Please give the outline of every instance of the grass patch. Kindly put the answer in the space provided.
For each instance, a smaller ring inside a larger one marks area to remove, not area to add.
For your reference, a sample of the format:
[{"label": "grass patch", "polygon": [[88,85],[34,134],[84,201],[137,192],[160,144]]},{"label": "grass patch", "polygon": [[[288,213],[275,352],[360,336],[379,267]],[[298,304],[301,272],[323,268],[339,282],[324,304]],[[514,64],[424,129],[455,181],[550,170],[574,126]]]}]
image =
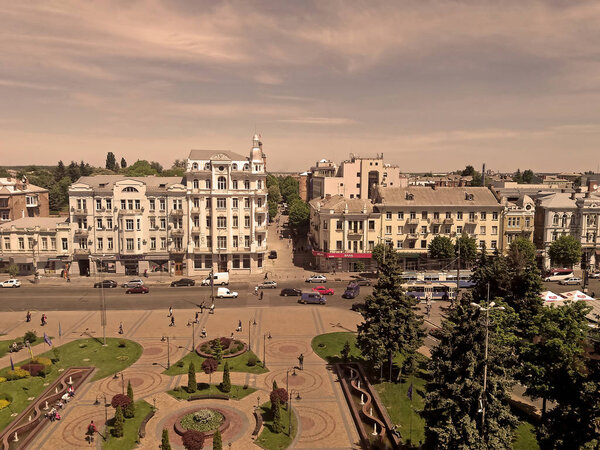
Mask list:
[{"label": "grass patch", "polygon": [[[14,341],[23,342],[23,338],[22,336],[15,339],[5,340],[0,340],[0,357],[4,356],[8,353],[9,347]],[[24,348],[16,353],[12,353],[13,359],[18,355],[29,354],[28,348]],[[33,347],[38,345],[44,342],[43,337],[38,337],[34,342],[29,344]],[[51,336],[50,339],[54,339]]]},{"label": "grass patch", "polygon": [[[60,360],[53,364],[51,369],[45,378],[37,377],[29,377],[24,379],[0,383],[0,394],[10,394],[13,399],[13,403],[0,411],[0,430],[6,427],[14,418],[9,415],[13,413],[19,413],[31,403],[26,398],[39,396],[46,387],[44,383],[52,383],[59,375],[59,369],[75,366],[93,366],[98,369],[91,380],[95,381],[122,370],[134,363],[142,355],[142,348],[137,342],[127,341],[127,346],[123,348],[118,346],[120,339],[114,338],[107,338],[107,346],[103,347],[101,343],[95,339],[83,339],[70,342],[59,347]],[[53,359],[54,355],[51,350],[39,356]],[[10,367],[0,370],[0,376],[5,376]],[[27,363],[30,359],[15,362],[15,366]]]},{"label": "grass patch", "polygon": [[525,421],[521,421],[515,432],[515,439],[513,445],[513,450],[539,450],[539,444],[536,437],[535,426],[529,422]]},{"label": "grass patch", "polygon": [[295,414],[291,413],[292,423],[291,435],[288,435],[289,425],[289,413],[282,406],[281,415],[284,431],[281,433],[275,433],[272,431],[273,427],[273,418],[271,412],[271,403],[267,402],[260,406],[260,410],[263,420],[263,426],[262,431],[255,442],[259,446],[265,449],[274,450],[286,449],[292,442],[297,432],[297,419]]},{"label": "grass patch", "polygon": [[350,345],[349,361],[361,362],[365,361],[356,345],[356,333],[350,332],[334,332],[319,335],[314,337],[311,343],[313,351],[320,357],[331,364],[338,362],[342,362],[341,352],[347,340]]},{"label": "grass patch", "polygon": [[102,448],[119,450],[132,449],[137,446],[139,438],[138,434],[140,425],[143,420],[152,410],[152,406],[144,400],[135,402],[135,416],[129,419],[125,419],[124,426],[124,432],[123,437],[119,438],[114,437],[111,432],[113,419],[110,419],[111,426],[107,427],[106,432],[107,441],[103,443]]},{"label": "grass patch", "polygon": [[[236,357],[224,359],[218,366],[217,371],[223,371],[225,361],[229,362],[230,371],[235,372],[245,372],[255,374],[260,374],[268,372],[268,369],[262,367],[261,363],[259,363],[254,366],[248,366],[247,364],[249,356],[253,356],[258,359],[254,353],[250,351],[248,351],[243,354]],[[199,371],[201,370],[201,366],[206,358],[200,356],[195,352],[190,352],[177,362],[171,365],[170,369],[164,371],[163,374],[171,376],[187,374],[189,363],[193,360],[195,368]]]},{"label": "grass patch", "polygon": [[190,394],[186,391],[187,386],[182,386],[177,390],[169,390],[167,393],[177,399],[182,400],[187,400],[192,395],[211,395],[216,394],[229,396],[230,399],[239,400],[251,394],[257,390],[253,388],[236,385],[232,385],[229,393],[222,392],[219,388],[219,386],[214,384],[210,385],[207,383],[198,383],[198,390],[194,393]]}]

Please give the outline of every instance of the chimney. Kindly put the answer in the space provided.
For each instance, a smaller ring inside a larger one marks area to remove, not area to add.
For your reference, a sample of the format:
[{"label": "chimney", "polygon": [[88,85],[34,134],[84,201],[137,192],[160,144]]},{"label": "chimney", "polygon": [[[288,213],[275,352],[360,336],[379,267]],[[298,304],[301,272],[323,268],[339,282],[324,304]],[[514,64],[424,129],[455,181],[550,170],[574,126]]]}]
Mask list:
[{"label": "chimney", "polygon": [[487,164],[483,163],[482,170],[482,186],[485,187],[486,168],[486,165]]},{"label": "chimney", "polygon": [[598,182],[593,180],[588,180],[588,192],[596,192],[598,189]]}]

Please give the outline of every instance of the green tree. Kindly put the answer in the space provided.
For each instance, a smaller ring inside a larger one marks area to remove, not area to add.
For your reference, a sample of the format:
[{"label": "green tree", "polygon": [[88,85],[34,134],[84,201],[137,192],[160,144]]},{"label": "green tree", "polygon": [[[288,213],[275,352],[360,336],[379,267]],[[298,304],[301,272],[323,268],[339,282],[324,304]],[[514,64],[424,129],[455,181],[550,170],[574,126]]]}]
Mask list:
[{"label": "green tree", "polygon": [[341,355],[343,359],[344,363],[348,361],[351,350],[351,348],[348,340],[347,340],[344,345],[343,349],[341,351]]},{"label": "green tree", "polygon": [[308,226],[310,215],[310,208],[308,204],[299,198],[295,198],[291,204],[289,210],[289,222],[292,227],[298,229],[306,228]]},{"label": "green tree", "polygon": [[279,188],[279,179],[273,175],[271,174],[267,174],[266,180],[266,184],[267,188],[269,188],[274,185],[278,186]]},{"label": "green tree", "polygon": [[161,164],[155,161],[151,161],[153,162],[150,162],[150,166],[158,173],[160,174],[163,172],[163,168]]},{"label": "green tree", "polygon": [[392,244],[390,243],[386,244],[380,243],[375,245],[372,253],[372,257],[375,261],[379,268],[385,261],[385,256],[389,253],[394,251]]},{"label": "green tree", "polygon": [[15,278],[19,273],[19,267],[15,264],[10,264],[7,269],[8,272],[11,278]]},{"label": "green tree", "polygon": [[299,182],[292,177],[288,176],[279,181],[279,186],[281,194],[285,202],[290,206],[294,200],[299,198]]},{"label": "green tree", "polygon": [[196,374],[195,367],[193,361],[190,361],[188,368],[188,384],[187,389],[188,393],[192,393],[196,392],[197,388]]},{"label": "green tree", "polygon": [[69,165],[66,170],[67,175],[71,180],[71,182],[75,182],[76,180],[80,178],[81,174],[79,165],[76,162],[72,161]]},{"label": "green tree", "polygon": [[116,437],[122,437],[124,432],[124,416],[122,411],[121,406],[117,406],[114,418],[113,431],[113,435]]},{"label": "green tree", "polygon": [[221,386],[221,390],[226,393],[228,393],[231,391],[231,387],[230,370],[228,362],[226,360],[223,373],[223,378]]},{"label": "green tree", "polygon": [[523,183],[530,184],[532,184],[534,180],[535,175],[533,171],[530,169],[528,169],[523,172],[523,174],[522,179]]},{"label": "green tree", "polygon": [[580,241],[570,235],[563,235],[551,244],[549,250],[549,255],[553,265],[564,266],[571,267],[581,261],[582,253]]},{"label": "green tree", "polygon": [[463,233],[457,240],[455,246],[455,251],[457,256],[460,249],[460,255],[461,261],[465,261],[470,262],[475,261],[477,257],[477,245],[475,239],[468,236],[468,235]]},{"label": "green tree", "polygon": [[278,210],[277,205],[274,201],[268,200],[268,207],[269,221],[273,223],[273,221],[277,215]]},{"label": "green tree", "polygon": [[217,338],[213,344],[212,353],[215,360],[219,363],[222,361],[223,355],[223,348],[220,339]]},{"label": "green tree", "polygon": [[135,414],[134,395],[132,386],[130,381],[128,381],[127,392],[127,396],[130,398],[131,402],[126,406],[124,411],[123,412],[125,418],[132,418],[136,415]]},{"label": "green tree", "polygon": [[519,267],[523,268],[530,264],[535,264],[536,254],[536,249],[532,241],[524,237],[518,237],[509,245],[509,257],[513,263],[518,263]]},{"label": "green tree", "polygon": [[117,165],[115,156],[113,152],[108,152],[106,158],[105,168],[113,171],[117,170]]},{"label": "green tree", "polygon": [[172,168],[170,169],[164,170],[161,172],[161,176],[170,177],[182,177],[185,173],[185,169],[179,168]]},{"label": "green tree", "polygon": [[140,177],[144,176],[159,175],[155,168],[152,167],[148,161],[144,160],[138,160],[132,165],[128,167],[124,170],[125,175],[129,176],[133,176]]},{"label": "green tree", "polygon": [[66,175],[66,170],[63,162],[60,160],[57,165],[57,166],[54,171],[54,180],[57,182],[63,179]]},{"label": "green tree", "polygon": [[3,167],[0,167],[0,177],[3,178],[10,178],[11,176],[7,169]]},{"label": "green tree", "polygon": [[169,440],[169,434],[167,429],[163,429],[162,431],[161,446],[160,445],[161,450],[171,450],[171,446]]},{"label": "green tree", "polygon": [[121,160],[120,165],[121,169],[125,169],[127,166],[127,165],[126,161],[124,157],[122,157]]},{"label": "green tree", "polygon": [[268,200],[273,202],[278,203],[281,201],[281,195],[278,184],[274,184],[268,187]]},{"label": "green tree", "polygon": [[281,406],[280,402],[278,398],[275,398],[275,401],[273,409],[273,432],[278,434],[279,433],[283,432],[283,425],[281,415]]},{"label": "green tree", "polygon": [[52,186],[49,191],[49,210],[56,213],[65,209],[68,204],[68,190],[72,183],[71,177],[66,176],[57,183]]},{"label": "green tree", "polygon": [[414,309],[418,302],[416,298],[406,296],[402,288],[401,270],[398,253],[391,249],[386,252],[386,260],[379,265],[379,277],[372,294],[367,296],[363,312],[363,321],[358,327],[357,346],[374,368],[380,368],[385,358],[388,357],[388,363],[391,367],[393,355],[401,351],[406,356],[404,370],[409,371],[414,369],[415,353],[422,343],[424,334],[422,317],[417,316]]},{"label": "green tree", "polygon": [[523,177],[521,172],[519,168],[518,168],[516,172],[514,174],[512,178],[513,181],[518,183],[522,183],[523,181]]},{"label": "green tree", "polygon": [[176,159],[173,163],[171,167],[173,169],[181,169],[185,170],[186,168],[186,160],[184,159],[178,160],[180,159]]},{"label": "green tree", "polygon": [[447,236],[436,235],[430,243],[428,248],[430,257],[436,259],[449,259],[453,257],[455,252],[454,246],[450,238],[446,237]]},{"label": "green tree", "polygon": [[[426,444],[431,448],[476,449],[512,449],[513,432],[519,422],[511,413],[509,402],[512,379],[512,368],[515,363],[514,336],[510,331],[514,317],[510,310],[504,311],[493,310],[489,313],[492,318],[489,333],[487,383],[485,399],[483,395],[484,358],[485,352],[485,327],[481,322],[481,311],[469,305],[468,293],[465,302],[461,302],[449,315],[442,325],[439,344],[433,349],[429,366],[431,379],[428,383],[424,409]],[[482,418],[478,410],[485,401],[485,433],[482,433]]]},{"label": "green tree", "polygon": [[222,437],[219,429],[217,429],[213,436],[213,450],[222,450]]},{"label": "green tree", "polygon": [[205,373],[209,375],[209,384],[212,384],[212,375],[216,370],[218,366],[218,362],[213,358],[208,358],[204,360],[202,364],[202,368]]}]

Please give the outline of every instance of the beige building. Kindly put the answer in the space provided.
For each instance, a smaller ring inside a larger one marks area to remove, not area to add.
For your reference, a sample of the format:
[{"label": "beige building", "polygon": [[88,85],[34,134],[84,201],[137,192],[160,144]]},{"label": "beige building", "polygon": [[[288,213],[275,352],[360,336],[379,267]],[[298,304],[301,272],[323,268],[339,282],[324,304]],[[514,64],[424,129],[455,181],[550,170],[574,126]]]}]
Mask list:
[{"label": "beige building", "polygon": [[502,218],[502,242],[501,247],[506,254],[510,245],[516,237],[523,237],[533,242],[534,233],[535,203],[533,199],[527,195],[521,195],[517,197],[504,197],[500,200],[504,206],[504,210]]},{"label": "beige building", "polygon": [[48,190],[28,183],[26,178],[19,180],[15,178],[0,178],[0,223],[2,223],[26,217],[49,217],[49,203]]},{"label": "beige building", "polygon": [[5,271],[11,263],[17,265],[21,274],[32,274],[36,272],[43,274],[60,274],[63,268],[68,267],[71,260],[71,239],[70,226],[66,217],[25,217],[6,223],[0,224],[0,270]]},{"label": "beige building", "polygon": [[312,247],[312,253],[315,258],[315,268],[326,271],[356,271],[362,266],[364,270],[370,270],[375,268],[371,258],[371,253],[378,240],[380,228],[381,215],[374,211],[373,205],[368,199],[345,198],[339,195],[310,200],[310,239]]}]

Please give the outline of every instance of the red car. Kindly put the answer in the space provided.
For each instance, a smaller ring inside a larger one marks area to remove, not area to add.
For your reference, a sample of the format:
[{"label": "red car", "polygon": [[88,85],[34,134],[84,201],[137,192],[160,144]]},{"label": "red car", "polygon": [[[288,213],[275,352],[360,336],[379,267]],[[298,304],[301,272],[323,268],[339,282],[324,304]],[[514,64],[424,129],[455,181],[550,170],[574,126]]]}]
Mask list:
[{"label": "red car", "polygon": [[325,287],[326,286],[318,286],[312,289],[312,290],[317,292],[321,294],[322,295],[333,295],[334,293],[334,289]]},{"label": "red car", "polygon": [[127,294],[138,293],[145,294],[149,292],[149,291],[148,287],[141,285],[143,286],[137,286],[129,288],[124,292]]}]

